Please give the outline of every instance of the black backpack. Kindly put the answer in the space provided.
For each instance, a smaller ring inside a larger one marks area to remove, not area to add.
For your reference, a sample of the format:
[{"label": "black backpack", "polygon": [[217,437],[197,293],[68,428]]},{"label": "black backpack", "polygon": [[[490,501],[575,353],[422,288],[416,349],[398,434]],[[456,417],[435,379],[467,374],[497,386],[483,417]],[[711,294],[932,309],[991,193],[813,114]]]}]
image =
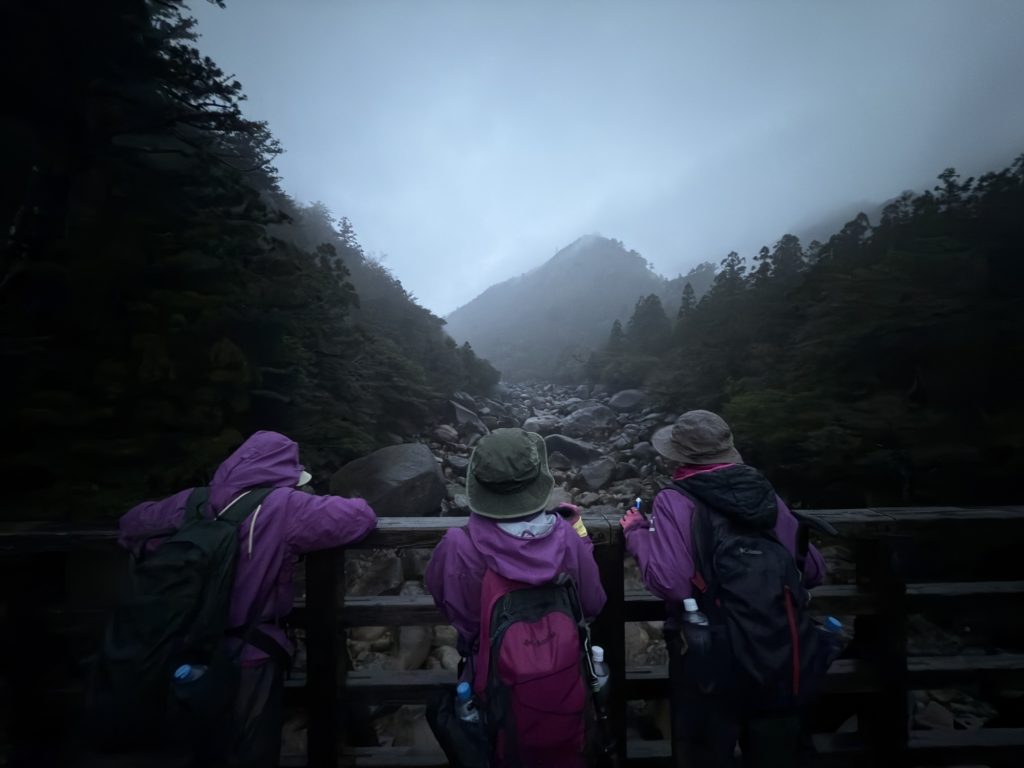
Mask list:
[{"label": "black backpack", "polygon": [[[823,673],[821,636],[808,612],[809,593],[803,585],[802,566],[806,551],[795,558],[774,534],[774,521],[765,528],[749,527],[707,505],[676,484],[670,487],[688,497],[695,504],[691,532],[695,573],[693,579],[695,599],[710,623],[713,671],[716,690],[732,700],[739,709],[750,714],[792,712],[811,699],[818,690]],[[798,535],[798,543],[806,547],[806,535]]]},{"label": "black backpack", "polygon": [[[239,650],[229,654],[225,647],[225,634],[234,634],[249,642],[258,619],[259,600],[245,628],[228,628],[227,621],[238,551],[238,526],[262,503],[272,488],[251,489],[216,517],[203,516],[210,488],[196,488],[188,497],[182,524],[177,530],[161,531],[148,539],[168,536],[152,554],[144,557],[145,541],[140,547],[135,559],[133,595],[116,608],[108,624],[93,670],[86,706],[87,734],[98,748],[121,751],[158,746],[168,736],[167,731],[180,710],[189,710],[189,718],[214,725],[228,713],[237,687]],[[174,696],[172,683],[175,670],[184,663],[207,665],[207,670],[197,685],[192,685],[188,702],[181,702]]]}]

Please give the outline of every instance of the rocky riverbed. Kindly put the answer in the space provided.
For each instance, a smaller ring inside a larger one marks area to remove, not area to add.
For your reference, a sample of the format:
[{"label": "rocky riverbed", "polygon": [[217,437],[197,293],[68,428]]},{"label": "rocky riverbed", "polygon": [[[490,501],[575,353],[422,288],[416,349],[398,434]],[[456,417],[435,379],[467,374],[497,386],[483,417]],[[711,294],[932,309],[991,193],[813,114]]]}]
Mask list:
[{"label": "rocky riverbed", "polygon": [[[612,393],[595,386],[562,387],[550,385],[508,385],[494,398],[477,398],[457,392],[431,430],[410,442],[387,447],[342,467],[330,480],[330,492],[367,498],[381,516],[466,516],[468,512],[464,478],[474,444],[493,428],[519,426],[544,436],[556,485],[550,503],[565,501],[582,506],[585,515],[623,513],[638,494],[648,500],[669,475],[649,440],[655,430],[674,421],[678,414],[656,409],[640,389]],[[452,627],[379,627],[352,628],[347,639],[350,668],[369,670],[456,669],[459,659]],[[424,594],[422,575],[431,550],[352,551],[346,555],[346,591],[353,595]],[[995,708],[963,691],[914,692],[910,706],[916,728],[976,728],[995,717]],[[375,708],[369,714],[380,745],[431,747],[434,743],[421,707]],[[910,653],[928,655],[971,652],[970,638],[916,616],[910,620]],[[661,665],[667,661],[659,622],[625,624],[627,666]],[[667,710],[663,702],[631,702],[630,735],[640,738],[667,738]],[[853,581],[853,565],[849,552],[840,544],[822,543],[833,584]],[[289,722],[285,735],[293,749],[302,750],[304,735],[301,718]],[[623,570],[626,589],[642,587],[635,564],[628,557]],[[849,720],[841,728],[850,729],[855,725]],[[848,627],[854,617],[842,617]]]}]

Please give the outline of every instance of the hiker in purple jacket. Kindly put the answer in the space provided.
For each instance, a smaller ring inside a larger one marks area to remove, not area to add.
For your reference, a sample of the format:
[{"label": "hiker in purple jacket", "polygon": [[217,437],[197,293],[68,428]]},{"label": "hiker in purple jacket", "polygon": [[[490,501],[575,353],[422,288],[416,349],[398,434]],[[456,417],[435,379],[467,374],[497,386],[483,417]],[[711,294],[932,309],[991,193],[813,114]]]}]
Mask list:
[{"label": "hiker in purple jacket", "polygon": [[[565,573],[577,584],[582,612],[588,620],[597,616],[607,600],[594,557],[592,543],[576,507],[564,504],[552,511],[545,511],[554,480],[547,466],[546,446],[541,436],[521,429],[496,429],[480,441],[471,457],[467,475],[467,497],[472,512],[466,528],[451,528],[436,547],[425,573],[425,584],[440,611],[458,632],[460,654],[473,658],[481,633],[481,609],[481,589],[487,569],[510,581],[535,586],[549,583]],[[571,768],[573,763],[560,763],[565,768]]]},{"label": "hiker in purple jacket", "polygon": [[[665,627],[668,641],[678,638],[684,598],[698,597],[705,585],[696,568],[692,535],[696,501],[739,524],[772,531],[779,542],[798,560],[798,521],[762,474],[743,463],[728,425],[714,413],[700,410],[684,413],[674,424],[656,431],[651,442],[662,457],[677,466],[672,479],[682,490],[669,486],[654,497],[649,520],[633,507],[621,520],[627,550],[636,558],[645,587],[666,602],[668,618]],[[673,700],[674,735],[680,751],[689,756],[687,764],[724,766],[733,764],[733,751],[738,738],[747,747],[745,762],[758,758],[748,738],[751,724],[731,716],[710,696],[695,696],[687,690]],[[809,588],[822,583],[826,568],[821,554],[811,544],[802,559],[802,583]],[[798,750],[799,719],[790,717],[774,720],[770,728],[783,729],[785,734],[766,737],[794,751]],[[670,666],[681,668],[680,653],[670,653]],[[676,695],[679,670],[670,670]],[[785,753],[779,766],[792,763]]]},{"label": "hiker in purple jacket", "polygon": [[[298,489],[312,479],[300,464],[298,444],[278,432],[257,431],[219,466],[210,485],[209,514],[217,514],[248,491],[262,486],[275,488],[239,527],[240,548],[227,626],[244,627],[252,616],[260,616],[259,631],[273,642],[266,651],[249,644],[241,652],[242,674],[235,710],[235,766],[276,766],[279,758],[283,717],[281,658],[286,661],[294,649],[276,621],[290,612],[294,598],[293,574],[298,556],[313,551],[342,546],[362,539],[376,527],[377,518],[365,500],[315,495]],[[120,518],[119,544],[133,551],[151,534],[180,526],[191,488],[163,500],[141,503]]]}]

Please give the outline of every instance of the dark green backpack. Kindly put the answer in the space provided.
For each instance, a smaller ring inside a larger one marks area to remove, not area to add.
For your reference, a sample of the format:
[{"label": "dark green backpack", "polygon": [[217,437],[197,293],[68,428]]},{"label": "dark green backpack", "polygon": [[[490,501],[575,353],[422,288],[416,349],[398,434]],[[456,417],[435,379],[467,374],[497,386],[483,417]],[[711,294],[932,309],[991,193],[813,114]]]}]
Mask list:
[{"label": "dark green backpack", "polygon": [[[168,536],[151,555],[146,556],[144,543],[135,558],[133,594],[114,611],[104,636],[94,668],[87,703],[87,732],[97,747],[108,750],[127,750],[157,746],[167,737],[167,729],[183,703],[173,694],[173,672],[184,663],[208,667],[198,685],[192,685],[186,708],[192,710],[190,719],[215,725],[231,707],[238,679],[238,652],[228,653],[224,643],[238,551],[238,527],[274,489],[264,488],[250,490],[216,518],[203,516],[210,488],[197,488],[190,494],[180,529],[160,532],[149,539]],[[256,615],[240,635],[251,635]]]}]

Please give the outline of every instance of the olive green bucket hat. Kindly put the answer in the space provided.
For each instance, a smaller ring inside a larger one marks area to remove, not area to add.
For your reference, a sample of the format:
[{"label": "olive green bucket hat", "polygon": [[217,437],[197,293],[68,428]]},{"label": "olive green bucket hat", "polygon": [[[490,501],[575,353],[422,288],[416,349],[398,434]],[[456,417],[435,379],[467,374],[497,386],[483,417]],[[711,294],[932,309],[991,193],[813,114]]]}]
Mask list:
[{"label": "olive green bucket hat", "polygon": [[554,479],[548,468],[546,445],[541,435],[516,428],[502,428],[494,430],[479,441],[470,458],[466,481],[468,504],[472,512],[487,518],[508,519],[526,516],[544,509],[554,485]]}]

